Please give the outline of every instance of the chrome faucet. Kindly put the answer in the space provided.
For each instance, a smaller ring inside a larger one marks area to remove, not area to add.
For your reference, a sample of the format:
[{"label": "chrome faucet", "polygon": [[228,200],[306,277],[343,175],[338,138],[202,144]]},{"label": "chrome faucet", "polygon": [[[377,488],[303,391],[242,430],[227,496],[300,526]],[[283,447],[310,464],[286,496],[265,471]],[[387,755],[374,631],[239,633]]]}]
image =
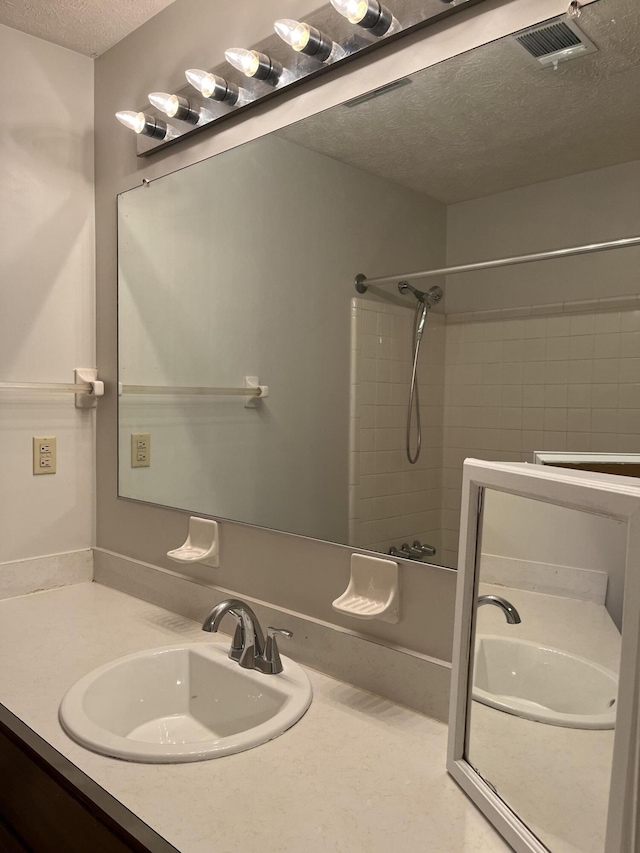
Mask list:
[{"label": "chrome faucet", "polygon": [[265,674],[277,674],[284,671],[276,640],[277,633],[290,639],[293,635],[290,631],[271,627],[267,628],[267,638],[266,642],[259,622],[255,614],[248,604],[237,599],[227,599],[214,607],[203,622],[202,630],[216,633],[224,616],[228,613],[238,621],[229,652],[229,658],[238,662],[240,666],[246,669],[254,669]]},{"label": "chrome faucet", "polygon": [[509,624],[518,624],[522,622],[519,614],[515,607],[508,601],[502,597],[495,595],[483,595],[478,598],[477,605],[479,606],[487,604],[494,605],[500,608],[503,612]]}]

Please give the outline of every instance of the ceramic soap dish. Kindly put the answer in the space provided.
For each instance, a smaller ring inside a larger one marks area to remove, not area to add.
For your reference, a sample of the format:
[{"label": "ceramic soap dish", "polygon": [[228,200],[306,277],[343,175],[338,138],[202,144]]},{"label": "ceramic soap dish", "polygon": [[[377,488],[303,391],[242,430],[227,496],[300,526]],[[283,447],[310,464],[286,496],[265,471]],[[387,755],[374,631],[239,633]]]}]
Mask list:
[{"label": "ceramic soap dish", "polygon": [[219,548],[218,525],[214,520],[190,517],[189,522],[189,529],[187,539],[181,547],[167,552],[167,556],[174,561],[182,563],[201,563],[213,567],[219,567]]},{"label": "ceramic soap dish", "polygon": [[361,619],[376,619],[392,623],[399,622],[398,564],[393,561],[354,553],[351,558],[351,574],[349,584],[345,592],[331,603],[336,611]]}]

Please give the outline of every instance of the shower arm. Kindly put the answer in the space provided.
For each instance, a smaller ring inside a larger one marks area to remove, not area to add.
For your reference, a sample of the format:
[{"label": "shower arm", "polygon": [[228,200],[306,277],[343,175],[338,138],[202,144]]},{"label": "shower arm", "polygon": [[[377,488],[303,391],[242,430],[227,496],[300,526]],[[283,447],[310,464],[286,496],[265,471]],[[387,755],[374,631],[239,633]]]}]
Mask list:
[{"label": "shower arm", "polygon": [[640,235],[616,240],[537,253],[491,260],[476,263],[453,266],[398,275],[368,278],[363,274],[358,274],[355,279],[355,287],[358,293],[365,293],[370,285],[383,285],[431,277],[490,269],[534,262],[594,253],[640,245]]}]

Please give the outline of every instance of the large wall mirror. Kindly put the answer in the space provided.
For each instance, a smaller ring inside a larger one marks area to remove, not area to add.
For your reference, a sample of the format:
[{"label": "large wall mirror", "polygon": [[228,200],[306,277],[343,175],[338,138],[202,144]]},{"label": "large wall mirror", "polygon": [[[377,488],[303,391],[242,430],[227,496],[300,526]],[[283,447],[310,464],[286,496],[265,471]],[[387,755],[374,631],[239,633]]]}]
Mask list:
[{"label": "large wall mirror", "polygon": [[[463,459],[533,461],[534,452],[640,452],[640,247],[410,281],[414,289],[398,290],[397,281],[358,293],[353,284],[357,272],[372,277],[452,266],[640,235],[640,10],[635,0],[600,0],[584,7],[578,19],[554,19],[564,37],[588,45],[566,62],[545,64],[531,54],[545,52],[544,39],[504,38],[410,76],[402,81],[123,194],[119,199],[119,495],[363,548],[456,567]],[[601,570],[592,553],[579,568]],[[429,293],[426,313],[414,290]],[[268,386],[268,396],[255,396],[254,385]],[[150,465],[144,440],[150,435]]]}]

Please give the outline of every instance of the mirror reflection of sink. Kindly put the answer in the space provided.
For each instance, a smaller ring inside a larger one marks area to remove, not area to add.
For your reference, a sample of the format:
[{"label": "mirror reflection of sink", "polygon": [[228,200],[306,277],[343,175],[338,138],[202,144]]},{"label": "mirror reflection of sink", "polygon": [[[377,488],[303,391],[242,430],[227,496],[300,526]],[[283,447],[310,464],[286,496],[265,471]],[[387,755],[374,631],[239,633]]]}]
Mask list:
[{"label": "mirror reflection of sink", "polygon": [[297,722],[310,706],[313,688],[301,666],[283,656],[284,672],[272,676],[245,669],[229,659],[225,646],[209,643],[193,643],[149,650],[118,659],[93,671],[76,683],[65,696],[60,707],[60,722],[69,736],[88,749],[125,760],[155,763],[188,762],[214,758],[250,749],[277,737]]},{"label": "mirror reflection of sink", "polygon": [[476,642],[472,698],[486,705],[526,719],[560,726],[585,729],[613,729],[615,724],[618,678],[616,673],[584,658],[534,642],[489,635],[478,635]]}]

